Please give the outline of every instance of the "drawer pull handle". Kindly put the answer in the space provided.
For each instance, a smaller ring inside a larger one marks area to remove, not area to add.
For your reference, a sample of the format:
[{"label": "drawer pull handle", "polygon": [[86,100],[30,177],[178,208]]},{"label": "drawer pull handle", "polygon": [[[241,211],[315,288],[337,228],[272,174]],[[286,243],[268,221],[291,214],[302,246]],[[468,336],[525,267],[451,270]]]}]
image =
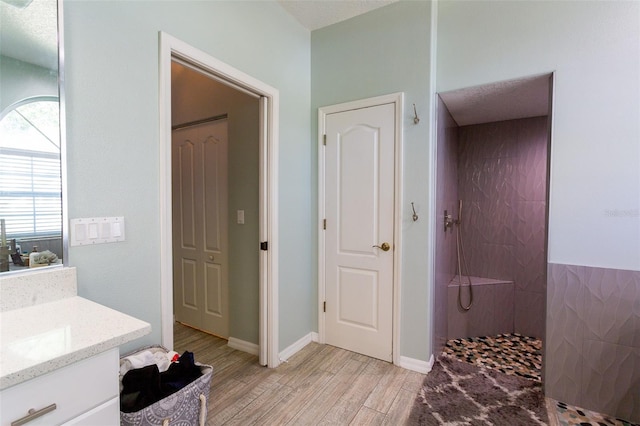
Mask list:
[{"label": "drawer pull handle", "polygon": [[57,405],[55,403],[50,405],[39,410],[29,409],[28,414],[25,416],[11,423],[11,426],[19,426],[23,425],[56,409]]}]

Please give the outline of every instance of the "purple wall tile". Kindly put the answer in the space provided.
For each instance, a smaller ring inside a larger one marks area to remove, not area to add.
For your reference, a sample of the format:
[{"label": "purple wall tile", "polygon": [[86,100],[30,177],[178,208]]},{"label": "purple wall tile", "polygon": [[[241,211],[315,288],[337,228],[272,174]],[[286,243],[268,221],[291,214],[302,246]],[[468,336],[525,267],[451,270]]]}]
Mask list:
[{"label": "purple wall tile", "polygon": [[535,118],[527,121],[526,125],[517,127],[517,142],[516,181],[515,185],[516,191],[516,199],[520,201],[546,201],[546,186],[547,174],[546,170],[547,158],[547,141],[548,137],[547,124],[547,119]]},{"label": "purple wall tile", "polygon": [[[451,286],[447,288],[448,311],[447,324],[447,339],[451,339],[468,337],[472,337],[470,329],[471,325],[467,313],[459,308],[457,300],[458,295],[458,291],[457,287]],[[466,297],[461,300],[466,301]],[[465,287],[461,290],[464,291]]]},{"label": "purple wall tile", "polygon": [[589,409],[634,422],[640,422],[640,347],[638,340],[640,333],[640,310],[637,303],[640,298],[640,271],[627,271],[596,267],[548,264],[547,303],[547,328],[545,344],[545,388],[547,396]]},{"label": "purple wall tile", "polygon": [[515,247],[510,244],[492,244],[491,243],[482,245],[481,250],[483,250],[487,253],[489,257],[484,268],[486,270],[484,277],[499,279],[504,279],[513,281],[514,272],[514,268],[517,262],[516,258]]},{"label": "purple wall tile", "polygon": [[514,328],[518,333],[543,339],[545,331],[545,300],[546,296],[544,293],[515,290],[515,303]]},{"label": "purple wall tile", "polygon": [[437,149],[437,170],[436,209],[438,217],[436,233],[435,278],[436,282],[434,296],[435,300],[434,337],[434,343],[435,353],[440,353],[446,342],[448,334],[448,300],[447,285],[456,273],[456,234],[451,230],[445,233],[443,229],[443,213],[446,208],[453,216],[457,217],[458,186],[457,151],[458,127],[443,102],[438,98]]},{"label": "purple wall tile", "polygon": [[637,327],[638,313],[635,306],[640,298],[640,287],[636,282],[633,271],[627,271],[599,268],[590,268],[585,271],[584,283],[585,287],[585,339],[593,339],[605,342],[623,345],[632,346],[640,331]]},{"label": "purple wall tile", "polygon": [[494,324],[496,329],[494,334],[514,333],[514,309],[515,305],[514,284],[497,284],[495,292],[495,297]]},{"label": "purple wall tile", "polygon": [[[551,340],[547,337],[545,344],[545,359],[543,360],[545,368],[545,395],[556,400],[583,407],[581,404],[583,352],[582,351],[582,342],[577,343],[570,340]],[[557,358],[550,364],[550,356]]]},{"label": "purple wall tile", "polygon": [[[462,127],[454,131],[448,111],[439,124],[437,207],[439,211],[448,208],[457,217],[457,198],[463,199],[462,230],[469,275],[515,281],[515,285],[477,286],[473,310],[463,314],[457,307],[457,287],[445,288],[455,269],[455,233],[443,233],[437,237],[436,273],[437,277],[436,303],[448,303],[448,309],[436,311],[436,328],[446,329],[450,338],[500,333],[502,325],[511,323],[517,333],[544,337],[544,383],[547,396],[634,422],[640,422],[640,272],[546,263],[545,243],[546,233],[547,122],[545,117]],[[456,177],[457,172],[458,186],[452,184]]]},{"label": "purple wall tile", "polygon": [[593,340],[585,339],[584,344],[584,360],[582,376],[582,385],[581,406],[588,407],[602,413],[609,413],[619,418],[636,422],[640,420],[640,349]]},{"label": "purple wall tile", "polygon": [[[458,286],[448,286],[448,339],[483,336],[493,336],[504,333],[514,333],[514,296],[513,283],[496,283],[494,284],[473,284],[473,303],[471,309],[467,311],[463,310],[458,303]],[[468,306],[469,298],[469,288],[465,279],[461,292],[461,298],[463,305]]]},{"label": "purple wall tile", "polygon": [[[541,117],[482,124],[457,128],[444,103],[439,100],[438,111],[437,185],[436,206],[439,217],[446,208],[454,218],[459,218],[458,199],[463,199],[460,231],[466,260],[465,273],[472,276],[514,281],[520,294],[513,291],[501,298],[497,294],[484,304],[476,304],[472,310],[485,310],[478,313],[481,329],[502,332],[506,329],[537,337],[544,336],[544,321],[546,281],[546,255],[545,251],[546,219],[547,118]],[[477,312],[472,312],[464,318],[446,310],[456,309],[454,305],[443,305],[449,296],[443,291],[456,270],[456,234],[452,232],[439,232],[436,238],[436,264],[435,317],[436,341],[445,329],[447,336],[463,337],[460,332],[476,334],[478,330],[470,330],[469,318]],[[509,299],[513,306],[497,314],[490,306],[494,303],[499,299],[502,306]],[[487,324],[487,318],[493,318],[493,324]]]},{"label": "purple wall tile", "polygon": [[515,282],[518,290],[527,292],[531,297],[515,297],[515,332],[540,337],[544,336],[544,297],[539,297],[546,292],[546,254],[545,250],[546,228],[547,125],[546,116],[526,119],[507,121],[460,127],[458,137],[458,193],[463,202],[462,233],[469,274],[474,276],[510,280]]},{"label": "purple wall tile", "polygon": [[545,217],[546,205],[545,201],[517,201],[515,210],[516,218],[515,228],[516,240],[515,244],[516,256],[515,272],[514,277],[517,290],[542,293],[546,292],[546,281],[545,277],[546,265],[546,257],[544,248],[546,235],[546,222]]},{"label": "purple wall tile", "polygon": [[580,399],[582,387],[582,373],[583,357],[582,347],[584,330],[582,314],[584,310],[584,302],[582,289],[583,271],[580,267],[569,267],[565,265],[548,264],[547,325],[544,360],[545,394],[555,399],[573,404]]},{"label": "purple wall tile", "polygon": [[[470,334],[469,337],[492,335],[495,331],[494,315],[495,309],[495,285],[478,285],[473,287],[473,304],[470,310],[466,313],[470,326],[469,330]],[[464,292],[467,287],[463,287],[462,290]]]},{"label": "purple wall tile", "polygon": [[[636,297],[635,301],[634,310],[633,309],[635,319],[635,323],[632,341],[632,346],[636,348],[640,349],[640,297]],[[636,289],[640,289],[640,273],[634,275],[634,280]],[[640,370],[640,365],[638,369]]]}]

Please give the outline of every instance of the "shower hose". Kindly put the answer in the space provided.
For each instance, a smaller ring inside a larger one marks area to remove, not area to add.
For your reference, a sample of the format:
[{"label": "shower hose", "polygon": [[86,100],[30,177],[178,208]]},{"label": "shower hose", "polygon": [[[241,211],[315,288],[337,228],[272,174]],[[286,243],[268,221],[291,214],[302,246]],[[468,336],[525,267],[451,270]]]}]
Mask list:
[{"label": "shower hose", "polygon": [[[459,307],[465,311],[469,311],[473,303],[473,288],[471,280],[468,274],[468,267],[466,261],[461,235],[462,219],[462,200],[459,200],[459,212],[458,219],[456,222],[456,241],[457,255],[458,277],[458,296],[457,298]],[[461,291],[463,278],[461,265],[464,264],[465,271],[467,272],[467,278],[469,286],[469,301],[468,305],[464,306],[461,299]]]}]

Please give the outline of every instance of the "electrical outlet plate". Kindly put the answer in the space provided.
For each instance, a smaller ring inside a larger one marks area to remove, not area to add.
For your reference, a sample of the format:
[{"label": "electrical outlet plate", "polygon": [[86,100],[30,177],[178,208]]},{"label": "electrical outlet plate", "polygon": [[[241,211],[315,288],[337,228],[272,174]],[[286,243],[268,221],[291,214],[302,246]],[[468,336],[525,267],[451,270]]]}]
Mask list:
[{"label": "electrical outlet plate", "polygon": [[70,220],[70,245],[73,246],[100,244],[125,241],[125,230],[124,217],[96,217],[94,218],[79,218]]}]

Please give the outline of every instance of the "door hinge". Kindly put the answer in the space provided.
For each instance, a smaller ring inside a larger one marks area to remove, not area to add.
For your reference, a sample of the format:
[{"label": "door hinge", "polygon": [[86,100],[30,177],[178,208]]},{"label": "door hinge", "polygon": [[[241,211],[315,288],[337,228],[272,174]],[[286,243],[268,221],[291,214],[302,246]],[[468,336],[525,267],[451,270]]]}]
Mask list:
[{"label": "door hinge", "polygon": [[327,220],[325,219],[323,219],[323,230],[326,230]]},{"label": "door hinge", "polygon": [[324,301],[323,304],[323,312],[327,313],[326,312],[326,301]]},{"label": "door hinge", "polygon": [[327,141],[327,136],[325,133],[323,136],[323,145],[327,146],[326,145]]},{"label": "door hinge", "polygon": [[266,241],[260,243],[260,250],[265,251],[269,250],[268,249],[268,242]]}]

